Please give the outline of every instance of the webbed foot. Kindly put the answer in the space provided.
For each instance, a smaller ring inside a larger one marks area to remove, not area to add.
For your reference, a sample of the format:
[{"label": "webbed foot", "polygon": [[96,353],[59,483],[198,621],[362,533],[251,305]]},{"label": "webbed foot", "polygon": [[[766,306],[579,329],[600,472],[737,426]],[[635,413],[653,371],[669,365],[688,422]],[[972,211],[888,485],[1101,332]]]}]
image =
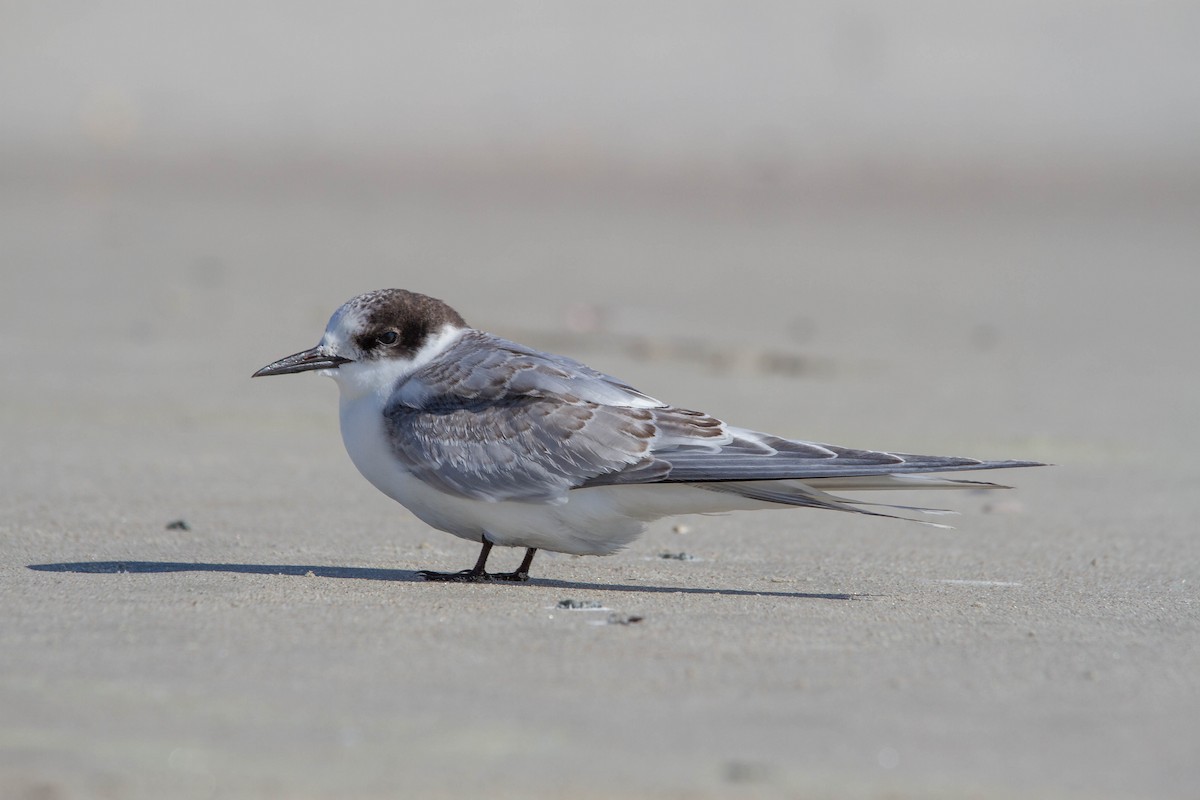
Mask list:
[{"label": "webbed foot", "polygon": [[522,562],[514,572],[506,573],[489,573],[484,569],[493,544],[485,541],[481,552],[476,564],[472,569],[455,572],[440,572],[429,570],[421,570],[417,574],[425,580],[439,582],[483,583],[492,582],[525,582],[529,580],[529,569],[537,548],[527,548]]}]

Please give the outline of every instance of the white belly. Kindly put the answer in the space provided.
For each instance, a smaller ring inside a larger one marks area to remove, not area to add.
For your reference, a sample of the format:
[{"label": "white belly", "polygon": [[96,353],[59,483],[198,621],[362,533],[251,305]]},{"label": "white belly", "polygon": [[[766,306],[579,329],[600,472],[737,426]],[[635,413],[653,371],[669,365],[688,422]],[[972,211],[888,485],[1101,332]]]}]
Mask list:
[{"label": "white belly", "polygon": [[363,476],[384,494],[398,501],[428,525],[478,543],[485,539],[500,546],[529,547],[581,555],[606,555],[625,547],[643,532],[646,522],[675,514],[728,511],[738,508],[770,507],[759,503],[682,484],[599,487],[569,491],[565,503],[487,502],[448,494],[430,486],[407,472],[391,453],[384,430],[380,402],[369,395],[348,401],[343,397],[340,412],[343,441],[351,459]]},{"label": "white belly", "polygon": [[340,414],[343,441],[352,461],[364,477],[385,494],[403,505],[430,526],[476,542],[486,539],[496,545],[531,547],[575,554],[608,554],[626,545],[644,530],[644,521],[627,516],[613,505],[608,492],[599,489],[573,492],[567,503],[557,505],[519,502],[486,502],[448,494],[425,483],[406,471],[391,453],[383,427],[383,418],[377,403],[370,396],[342,403]]}]

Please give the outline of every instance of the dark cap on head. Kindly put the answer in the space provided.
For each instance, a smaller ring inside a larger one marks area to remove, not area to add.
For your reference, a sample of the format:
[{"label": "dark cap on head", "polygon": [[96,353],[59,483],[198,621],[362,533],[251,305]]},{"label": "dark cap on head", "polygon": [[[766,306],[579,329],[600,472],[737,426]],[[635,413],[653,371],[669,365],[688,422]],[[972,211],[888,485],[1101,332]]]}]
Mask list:
[{"label": "dark cap on head", "polygon": [[[412,357],[427,340],[448,325],[460,328],[469,327],[461,315],[441,300],[422,294],[401,289],[383,289],[360,295],[347,302],[347,311],[357,314],[362,321],[363,328],[356,338],[356,343],[364,353],[376,353],[380,355]],[[395,334],[395,341],[384,345],[380,338]]]}]

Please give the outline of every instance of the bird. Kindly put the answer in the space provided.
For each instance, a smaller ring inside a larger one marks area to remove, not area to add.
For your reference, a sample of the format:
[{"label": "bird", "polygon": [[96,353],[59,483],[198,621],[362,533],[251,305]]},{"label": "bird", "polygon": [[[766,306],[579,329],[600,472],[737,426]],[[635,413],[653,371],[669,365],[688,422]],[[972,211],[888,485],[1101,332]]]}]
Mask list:
[{"label": "bird", "polygon": [[[332,378],[338,384],[340,431],[351,461],[370,483],[432,527],[482,545],[474,567],[456,572],[418,571],[425,580],[458,582],[527,581],[534,555],[540,550],[579,555],[608,555],[629,546],[652,520],[675,515],[800,507],[895,517],[894,511],[939,513],[934,509],[871,503],[833,495],[832,491],[950,488],[1007,488],[997,484],[924,474],[1040,466],[1040,462],[920,455],[851,448],[793,439],[735,426],[706,413],[664,403],[622,381],[565,356],[546,353],[469,326],[459,313],[439,299],[403,289],[383,289],[355,296],[335,311],[316,346],[262,366],[252,377],[312,372]],[[523,559],[514,572],[487,572],[488,557],[495,546],[525,548]]]}]

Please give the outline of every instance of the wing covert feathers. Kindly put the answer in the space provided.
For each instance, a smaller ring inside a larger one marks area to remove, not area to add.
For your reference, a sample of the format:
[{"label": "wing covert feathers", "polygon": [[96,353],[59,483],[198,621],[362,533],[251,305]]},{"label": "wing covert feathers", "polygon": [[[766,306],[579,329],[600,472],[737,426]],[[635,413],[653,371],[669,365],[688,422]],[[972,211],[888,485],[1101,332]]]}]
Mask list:
[{"label": "wing covert feathers", "polygon": [[939,488],[995,488],[996,484],[927,477],[920,474],[1040,466],[1032,461],[996,461],[863,450],[789,439],[731,426],[705,413],[667,406],[620,381],[569,359],[545,354],[477,331],[467,331],[447,352],[397,385],[384,413],[391,450],[416,477],[450,494],[490,501],[563,502],[571,489],[628,484],[685,483],[774,503],[873,513],[823,490],[857,490]]}]

